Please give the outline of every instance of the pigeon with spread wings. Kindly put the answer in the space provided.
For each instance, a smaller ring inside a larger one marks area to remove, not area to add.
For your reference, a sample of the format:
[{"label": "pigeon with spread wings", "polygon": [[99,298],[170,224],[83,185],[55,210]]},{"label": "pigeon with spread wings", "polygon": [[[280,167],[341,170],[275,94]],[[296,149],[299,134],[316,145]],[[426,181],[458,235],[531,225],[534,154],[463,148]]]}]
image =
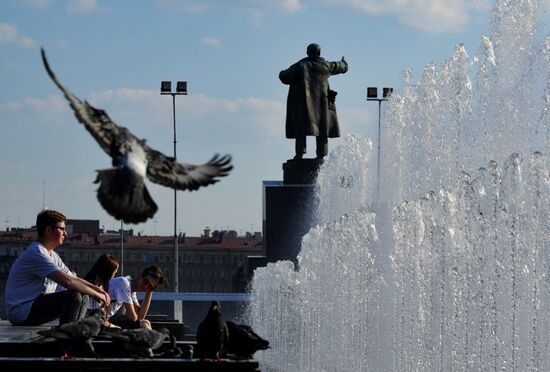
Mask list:
[{"label": "pigeon with spread wings", "polygon": [[145,186],[145,175],[150,181],[175,189],[193,191],[205,186],[218,182],[220,177],[227,176],[232,169],[230,155],[221,156],[217,154],[207,163],[200,165],[179,163],[172,157],[167,156],[147,146],[145,141],[134,136],[129,130],[114,123],[109,117],[105,111],[94,107],[86,101],[82,101],[78,98],[61,83],[51,69],[46,58],[45,52],[42,48],[42,60],[49,76],[64,94],[79,121],[94,138],[100,146],[112,159],[112,168],[99,170],[95,183],[99,183],[97,194],[98,199],[105,210],[114,217],[127,223],[141,223],[154,216],[158,208]]}]

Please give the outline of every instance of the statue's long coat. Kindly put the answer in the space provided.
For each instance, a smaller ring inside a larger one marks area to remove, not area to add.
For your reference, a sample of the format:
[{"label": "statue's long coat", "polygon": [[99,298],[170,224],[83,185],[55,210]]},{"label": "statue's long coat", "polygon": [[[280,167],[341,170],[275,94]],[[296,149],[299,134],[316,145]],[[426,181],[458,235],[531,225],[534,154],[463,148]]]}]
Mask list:
[{"label": "statue's long coat", "polygon": [[308,136],[339,137],[340,133],[334,102],[329,103],[328,95],[329,89],[328,78],[332,75],[346,72],[348,68],[347,63],[343,61],[335,62],[329,62],[321,57],[306,57],[291,66],[287,69],[280,72],[279,77],[282,83],[290,85],[287,101],[286,126],[286,138],[295,138]]}]

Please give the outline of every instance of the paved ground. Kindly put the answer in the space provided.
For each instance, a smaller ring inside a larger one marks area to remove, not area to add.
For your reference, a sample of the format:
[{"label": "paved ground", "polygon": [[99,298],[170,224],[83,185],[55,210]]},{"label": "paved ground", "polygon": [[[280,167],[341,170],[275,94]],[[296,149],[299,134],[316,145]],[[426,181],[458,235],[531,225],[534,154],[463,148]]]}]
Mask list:
[{"label": "paved ground", "polygon": [[31,340],[37,337],[37,330],[48,329],[53,326],[59,324],[56,322],[49,323],[39,326],[13,326],[6,320],[0,320],[0,342],[13,341],[26,341]]}]

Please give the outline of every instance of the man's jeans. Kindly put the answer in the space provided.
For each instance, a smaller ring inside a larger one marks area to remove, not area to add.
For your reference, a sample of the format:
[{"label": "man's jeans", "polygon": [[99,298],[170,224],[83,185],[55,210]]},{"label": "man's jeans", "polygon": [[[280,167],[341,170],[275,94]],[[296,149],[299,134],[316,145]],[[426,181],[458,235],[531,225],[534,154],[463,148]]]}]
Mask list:
[{"label": "man's jeans", "polygon": [[88,301],[88,296],[73,290],[66,290],[47,294],[43,294],[36,298],[33,304],[30,312],[26,320],[21,325],[31,326],[40,325],[54,320],[59,318],[59,324],[64,324],[82,318],[86,313]]}]

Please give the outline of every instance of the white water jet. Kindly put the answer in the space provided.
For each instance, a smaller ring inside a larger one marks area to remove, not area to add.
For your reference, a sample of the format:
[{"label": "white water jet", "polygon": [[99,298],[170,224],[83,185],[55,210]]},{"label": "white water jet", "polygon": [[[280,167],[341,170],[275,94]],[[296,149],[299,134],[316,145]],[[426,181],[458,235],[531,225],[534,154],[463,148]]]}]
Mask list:
[{"label": "white water jet", "polygon": [[252,287],[250,313],[253,327],[272,342],[272,349],[257,355],[265,370],[294,371],[452,371],[475,370],[550,371],[550,165],[546,156],[550,136],[550,38],[543,30],[543,0],[500,0],[492,7],[492,35],[482,37],[479,51],[472,59],[460,43],[451,57],[439,66],[428,64],[418,82],[414,82],[412,71],[405,71],[403,92],[393,92],[383,119],[380,193],[376,193],[376,179],[372,182],[371,142],[348,136],[342,146],[332,152],[321,168],[317,185],[319,201],[317,224],[303,239],[297,272],[289,262],[279,262],[256,270]]}]

